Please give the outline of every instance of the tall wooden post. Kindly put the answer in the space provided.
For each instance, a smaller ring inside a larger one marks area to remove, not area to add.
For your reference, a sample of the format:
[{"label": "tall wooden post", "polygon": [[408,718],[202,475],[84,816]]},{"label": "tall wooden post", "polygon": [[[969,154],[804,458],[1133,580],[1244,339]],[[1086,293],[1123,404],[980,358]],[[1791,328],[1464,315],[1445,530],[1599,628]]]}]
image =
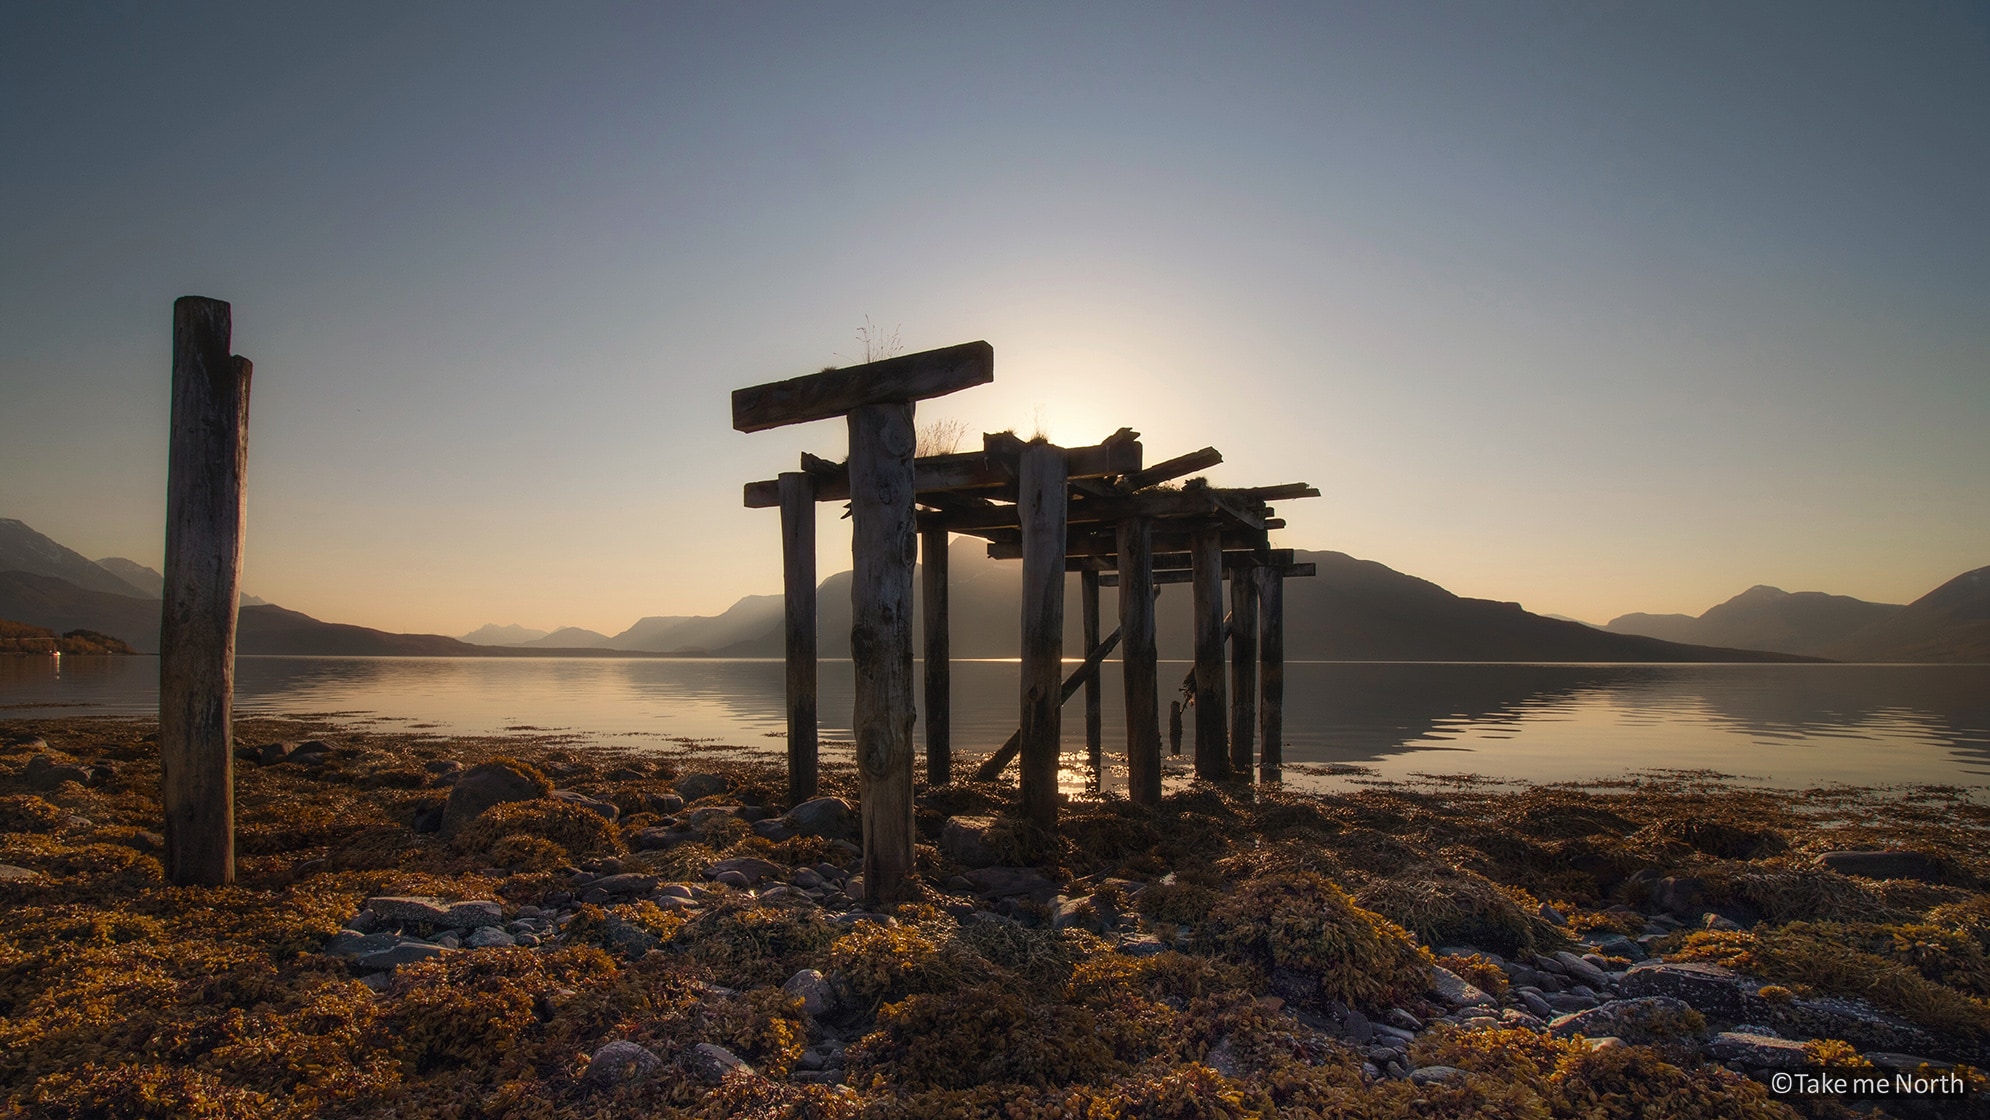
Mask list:
[{"label": "tall wooden post", "polygon": [[[1095,792],[1100,788],[1102,777],[1102,691],[1100,676],[1096,673],[1086,679],[1084,713],[1088,771],[1088,787]],[[1080,576],[1083,639],[1086,658],[1091,658],[1100,644],[1100,593],[1099,572],[1087,568]]]},{"label": "tall wooden post", "polygon": [[911,402],[862,405],[848,413],[853,532],[852,651],[855,680],[854,733],[859,770],[864,853],[865,902],[876,904],[902,898],[914,863],[912,778],[914,705],[912,678],[912,586],[917,544],[913,502],[915,434]]},{"label": "tall wooden post", "polygon": [[924,666],[924,722],[926,738],[927,779],[931,786],[945,785],[951,782],[950,707],[950,629],[948,607],[949,540],[946,528],[934,526],[921,532]]},{"label": "tall wooden post", "polygon": [[1151,522],[1142,517],[1121,521],[1116,528],[1118,587],[1129,799],[1137,804],[1152,805],[1159,803],[1162,791],[1159,716],[1158,658],[1155,631]]},{"label": "tall wooden post", "polygon": [[1252,773],[1257,736],[1258,708],[1259,607],[1254,565],[1232,569],[1230,582],[1231,596],[1231,726],[1230,757],[1231,769],[1237,777],[1248,781]]},{"label": "tall wooden post", "polygon": [[1283,700],[1284,695],[1283,572],[1276,564],[1259,568],[1260,608],[1263,618],[1261,637],[1262,671],[1262,693],[1260,781],[1268,784],[1281,781]]},{"label": "tall wooden post", "polygon": [[787,753],[790,805],[814,798],[818,791],[818,678],[815,484],[811,476],[801,471],[778,475],[783,548],[787,727]]},{"label": "tall wooden post", "polygon": [[1055,827],[1058,806],[1058,776],[1061,739],[1063,595],[1067,538],[1066,463],[1063,448],[1038,440],[1025,445],[1020,452],[1018,471],[1018,518],[1022,536],[1023,576],[1021,620],[1021,787],[1023,814],[1045,828]]},{"label": "tall wooden post", "polygon": [[240,568],[245,527],[247,432],[252,365],[247,359],[231,355],[231,306],[224,301],[188,296],[175,302],[171,417],[160,659],[160,741],[166,872],[177,885],[222,885],[235,881],[231,720]]},{"label": "tall wooden post", "polygon": [[1197,776],[1206,780],[1221,780],[1230,776],[1227,743],[1227,708],[1224,663],[1224,613],[1222,599],[1221,530],[1209,529],[1196,531],[1191,538],[1196,729],[1195,764]]}]

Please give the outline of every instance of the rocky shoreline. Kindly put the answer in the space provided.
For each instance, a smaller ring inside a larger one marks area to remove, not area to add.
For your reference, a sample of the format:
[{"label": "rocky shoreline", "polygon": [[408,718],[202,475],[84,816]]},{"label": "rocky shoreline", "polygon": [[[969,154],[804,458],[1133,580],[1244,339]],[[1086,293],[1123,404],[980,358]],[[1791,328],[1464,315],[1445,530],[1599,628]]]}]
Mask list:
[{"label": "rocky shoreline", "polygon": [[[1467,1116],[1982,1114],[1990,1049],[1990,921],[1985,808],[1957,791],[1810,791],[1799,799],[1685,774],[1593,789],[1386,788],[1321,798],[1195,785],[1151,811],[1114,799],[1074,799],[1054,837],[1007,815],[1009,790],[966,784],[919,791],[919,898],[882,911],[864,909],[850,776],[832,768],[818,800],[784,806],[778,771],[716,754],[638,755],[552,742],[373,735],[331,725],[243,721],[240,886],[221,891],[175,890],[157,882],[156,764],[145,724],[75,719],[13,726],[0,753],[0,1054],[0,1084],[19,1115]],[[1960,1094],[1896,1099],[1773,1092],[1777,1073],[1833,1071],[1959,1079]],[[152,1017],[129,1017],[116,969],[151,980]]]}]

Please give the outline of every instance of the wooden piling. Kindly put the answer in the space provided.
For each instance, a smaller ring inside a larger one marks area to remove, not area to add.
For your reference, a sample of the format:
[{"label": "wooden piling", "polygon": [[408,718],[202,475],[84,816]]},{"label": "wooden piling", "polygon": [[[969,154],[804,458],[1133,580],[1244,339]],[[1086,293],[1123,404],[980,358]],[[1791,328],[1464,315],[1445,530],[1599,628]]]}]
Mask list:
[{"label": "wooden piling", "polygon": [[951,782],[950,697],[950,628],[948,606],[949,539],[947,529],[936,527],[921,531],[924,668],[924,719],[928,784],[937,786]]},{"label": "wooden piling", "polygon": [[[1096,679],[1100,666],[1120,642],[1120,631],[1115,628],[1084,661],[1065,678],[1061,689],[1060,703],[1066,702],[1088,681]],[[974,776],[975,781],[993,781],[998,779],[1006,767],[1020,753],[1022,732],[1020,728],[1006,740],[1002,746],[976,769]]]},{"label": "wooden piling", "polygon": [[1259,569],[1259,607],[1262,617],[1260,641],[1262,666],[1262,692],[1260,770],[1260,781],[1269,784],[1281,781],[1282,753],[1282,727],[1284,688],[1283,571],[1274,565]]},{"label": "wooden piling", "polygon": [[1021,786],[1023,814],[1046,829],[1055,826],[1058,803],[1058,767],[1060,754],[1064,562],[1066,539],[1066,469],[1063,449],[1041,440],[1024,445],[1018,463],[1018,513],[1023,541],[1023,577],[1021,624]]},{"label": "wooden piling", "polygon": [[1158,703],[1158,659],[1155,631],[1155,602],[1152,578],[1151,521],[1133,517],[1116,525],[1119,610],[1129,799],[1137,804],[1158,805],[1162,791]]},{"label": "wooden piling", "polygon": [[1181,700],[1171,700],[1169,723],[1170,755],[1177,756],[1181,755],[1181,746],[1184,733],[1183,706]]},{"label": "wooden piling", "polygon": [[1230,647],[1231,699],[1230,760],[1232,772],[1247,781],[1252,774],[1257,735],[1258,712],[1259,607],[1254,565],[1232,570],[1230,579],[1231,603]]},{"label": "wooden piling", "polygon": [[1230,777],[1227,744],[1228,719],[1224,659],[1224,606],[1222,600],[1221,531],[1211,529],[1195,532],[1191,542],[1194,637],[1194,661],[1196,726],[1195,767],[1197,776],[1206,780],[1222,780]]},{"label": "wooden piling", "polygon": [[[1099,675],[1093,674],[1084,684],[1085,698],[1084,715],[1088,771],[1088,787],[1095,792],[1099,789],[1102,778],[1102,689]],[[1099,572],[1089,569],[1081,573],[1080,582],[1084,649],[1089,660],[1100,644]]]},{"label": "wooden piling", "polygon": [[814,798],[818,791],[818,654],[817,633],[816,524],[814,480],[808,473],[790,472],[778,476],[783,552],[788,770],[790,805]]},{"label": "wooden piling", "polygon": [[851,646],[855,683],[853,728],[859,772],[864,859],[864,902],[875,905],[905,898],[914,864],[912,626],[913,575],[917,546],[913,498],[914,409],[911,403],[865,403],[848,411],[853,533],[852,629]]},{"label": "wooden piling", "polygon": [[166,872],[175,885],[222,885],[235,881],[231,717],[241,557],[245,527],[247,430],[252,365],[231,353],[231,305],[222,301],[190,296],[175,301],[174,312],[172,394],[160,655],[159,715]]}]

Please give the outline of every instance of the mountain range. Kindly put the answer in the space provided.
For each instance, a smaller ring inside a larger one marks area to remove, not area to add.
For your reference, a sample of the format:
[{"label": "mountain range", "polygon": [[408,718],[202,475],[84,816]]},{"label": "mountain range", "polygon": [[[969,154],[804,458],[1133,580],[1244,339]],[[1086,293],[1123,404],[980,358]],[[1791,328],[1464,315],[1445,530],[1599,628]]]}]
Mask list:
[{"label": "mountain range", "polygon": [[[1287,657],[1293,660],[1408,661],[1682,662],[1807,660],[1990,661],[1990,567],[1966,573],[1908,605],[1875,604],[1840,596],[1756,587],[1702,615],[1625,615],[1601,628],[1527,612],[1516,603],[1459,597],[1435,584],[1344,553],[1299,551],[1295,559],[1316,564],[1317,575],[1286,582]],[[779,658],[784,650],[781,595],[749,595],[717,616],[650,616],[614,636],[572,627],[550,632],[492,624],[459,638],[428,634],[401,634],[323,621],[258,600],[239,612],[238,651],[245,654],[540,656],[693,655]],[[0,617],[60,631],[84,629],[119,637],[141,652],[157,652],[159,573],[118,557],[94,563],[14,520],[0,519]],[[976,541],[956,539],[948,576],[953,653],[956,658],[1011,658],[1019,648],[1019,584],[1016,564],[988,559]],[[850,628],[850,572],[823,579],[817,593],[821,656],[847,657]],[[1166,586],[1157,607],[1157,639],[1164,659],[1188,659],[1193,645],[1188,588]],[[1077,575],[1067,579],[1066,655],[1082,653]],[[1109,633],[1117,622],[1114,592],[1106,591],[1102,627]]]}]

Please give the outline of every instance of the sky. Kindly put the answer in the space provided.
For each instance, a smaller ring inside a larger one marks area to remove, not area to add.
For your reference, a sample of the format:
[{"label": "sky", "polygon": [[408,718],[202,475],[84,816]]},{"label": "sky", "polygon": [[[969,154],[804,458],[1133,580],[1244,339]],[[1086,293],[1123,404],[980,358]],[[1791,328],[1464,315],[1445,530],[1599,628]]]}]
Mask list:
[{"label": "sky", "polygon": [[[1802,3],[1245,4],[5,4],[0,22],[0,511],[86,554],[161,563],[173,299],[195,293],[233,303],[236,351],[254,360],[245,588],[326,620],[457,635],[489,622],[620,631],[641,615],[706,614],[781,586],[777,516],[741,507],[741,484],[845,448],[840,421],[741,435],[730,428],[730,390],[861,360],[866,323],[915,351],[985,338],[996,352],[995,383],[919,405],[918,417],[1087,445],[1126,425],[1142,432],[1150,461],[1214,444],[1219,486],[1310,481],[1323,497],[1280,504],[1278,546],[1345,551],[1474,595],[1598,622],[1628,611],[1697,613],[1757,583],[1903,603],[1990,558],[1990,17],[1986,5]],[[848,567],[848,524],[823,507],[820,570]]]}]

